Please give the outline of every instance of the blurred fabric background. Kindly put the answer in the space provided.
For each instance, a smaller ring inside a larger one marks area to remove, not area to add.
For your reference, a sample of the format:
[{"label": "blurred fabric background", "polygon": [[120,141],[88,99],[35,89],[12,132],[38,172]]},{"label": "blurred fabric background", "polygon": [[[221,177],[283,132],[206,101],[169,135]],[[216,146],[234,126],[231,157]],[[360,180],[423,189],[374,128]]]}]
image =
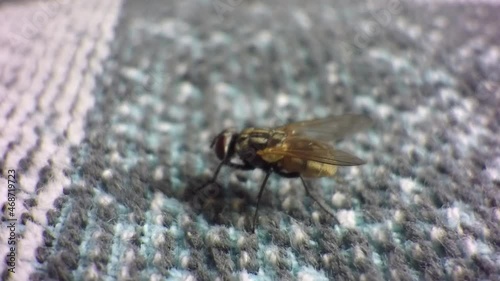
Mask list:
[{"label": "blurred fabric background", "polygon": [[[55,1],[0,1],[0,201],[4,217],[0,235],[0,257],[8,262],[8,176],[10,169],[16,171],[15,232],[17,237],[15,265],[0,262],[1,280],[500,280],[500,32],[499,1],[267,1],[219,0],[191,1],[129,1]],[[226,127],[269,126],[345,113],[361,113],[375,120],[375,126],[337,144],[367,161],[367,165],[339,169],[338,177],[308,182],[335,212],[341,223],[337,225],[305,193],[300,181],[272,176],[261,201],[256,235],[249,231],[263,172],[243,172],[224,168],[217,181],[223,188],[210,187],[196,194],[192,191],[209,179],[219,162],[209,147],[211,139]]]}]

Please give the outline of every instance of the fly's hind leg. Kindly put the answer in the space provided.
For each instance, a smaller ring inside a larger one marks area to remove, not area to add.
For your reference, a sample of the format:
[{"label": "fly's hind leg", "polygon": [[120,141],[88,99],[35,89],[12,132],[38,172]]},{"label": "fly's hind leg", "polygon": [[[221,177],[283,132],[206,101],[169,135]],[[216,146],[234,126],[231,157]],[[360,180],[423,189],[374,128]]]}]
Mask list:
[{"label": "fly's hind leg", "polygon": [[340,224],[340,223],[334,214],[333,210],[326,206],[323,202],[316,198],[310,190],[307,184],[304,179],[300,174],[300,173],[293,172],[289,173],[278,171],[274,171],[278,174],[283,177],[288,178],[300,178],[302,182],[306,192],[306,195],[313,199],[319,206],[333,218],[336,224]]},{"label": "fly's hind leg", "polygon": [[323,203],[323,202],[319,200],[311,193],[307,184],[302,176],[300,176],[300,178],[305,188],[306,192],[306,194],[310,197],[326,212],[334,219],[335,223],[340,225],[340,223],[334,214],[333,210],[332,210],[324,204]]}]

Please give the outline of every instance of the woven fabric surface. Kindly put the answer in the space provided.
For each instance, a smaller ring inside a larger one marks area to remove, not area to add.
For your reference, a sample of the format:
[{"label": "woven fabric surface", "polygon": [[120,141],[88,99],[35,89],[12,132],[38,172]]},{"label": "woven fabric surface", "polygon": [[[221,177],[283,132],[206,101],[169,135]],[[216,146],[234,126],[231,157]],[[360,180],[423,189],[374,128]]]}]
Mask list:
[{"label": "woven fabric surface", "polygon": [[[1,280],[500,280],[500,35],[500,5],[494,1],[272,1],[117,1],[0,1],[0,201],[3,218],[0,232]],[[344,113],[359,113],[374,119],[374,126],[336,144],[367,161],[367,165],[339,168],[338,176],[307,181],[311,187],[336,213],[340,226],[307,196],[300,180],[271,176],[263,195],[255,235],[250,231],[263,171],[238,171],[224,167],[217,180],[221,188],[213,185],[196,193],[195,189],[208,180],[219,163],[209,146],[213,137],[225,128],[265,127]],[[13,251],[10,236],[16,237]]]}]

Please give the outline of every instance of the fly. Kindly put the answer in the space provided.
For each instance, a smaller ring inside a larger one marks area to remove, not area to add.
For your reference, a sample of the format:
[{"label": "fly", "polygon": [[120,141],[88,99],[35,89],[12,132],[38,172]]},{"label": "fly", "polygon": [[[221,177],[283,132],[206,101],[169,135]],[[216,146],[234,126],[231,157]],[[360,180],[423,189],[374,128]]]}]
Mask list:
[{"label": "fly", "polygon": [[[312,195],[304,178],[310,178],[331,177],[335,174],[339,166],[355,166],[365,164],[363,160],[347,152],[335,148],[330,143],[367,128],[371,125],[372,121],[368,118],[361,115],[348,114],[320,119],[290,123],[284,126],[269,128],[248,128],[236,133],[233,129],[227,129],[218,134],[212,141],[211,147],[220,161],[211,180],[196,190],[198,191],[211,184],[215,183],[222,166],[228,166],[236,169],[245,170],[261,169],[266,173],[257,197],[257,204],[253,219],[252,233],[255,231],[260,200],[269,177],[273,172],[285,178],[300,178],[304,186],[307,195],[311,198],[339,224],[338,218],[323,203]],[[233,162],[238,157],[241,163]]]}]

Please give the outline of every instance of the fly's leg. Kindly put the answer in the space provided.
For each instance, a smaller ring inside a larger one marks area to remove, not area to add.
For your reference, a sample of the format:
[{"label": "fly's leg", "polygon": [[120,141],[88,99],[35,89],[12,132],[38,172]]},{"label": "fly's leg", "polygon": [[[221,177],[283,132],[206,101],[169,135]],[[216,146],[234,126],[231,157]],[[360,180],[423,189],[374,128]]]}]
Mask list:
[{"label": "fly's leg", "polygon": [[340,223],[334,214],[333,210],[332,210],[315,197],[312,192],[310,192],[309,188],[304,179],[300,174],[300,173],[293,172],[289,173],[278,171],[274,171],[278,174],[283,177],[288,178],[300,178],[302,182],[306,192],[306,195],[310,197],[312,199],[326,212],[333,218],[336,224],[340,224]]},{"label": "fly's leg", "polygon": [[310,192],[309,188],[304,179],[302,176],[299,176],[303,184],[306,191],[306,194],[310,197],[326,212],[334,219],[335,223],[340,225],[340,223],[336,217],[331,209],[322,203],[323,202],[319,200]]},{"label": "fly's leg", "polygon": [[[219,173],[224,165],[237,169],[246,170],[250,170],[255,168],[247,163],[239,164],[241,163],[234,163],[227,160],[222,160],[218,165],[211,179],[206,182],[189,193],[184,196],[190,196],[187,198],[194,198],[193,202],[197,202],[200,206],[204,205],[201,198],[213,198],[218,197],[219,192],[222,190],[222,186],[216,182]],[[201,197],[198,196],[199,192],[208,187],[215,184],[217,189],[210,189],[206,191],[208,192],[203,193]]]},{"label": "fly's leg", "polygon": [[255,169],[255,167],[246,162],[243,164],[235,163],[231,162],[227,162],[226,165],[233,168],[241,170],[251,170]]},{"label": "fly's leg", "polygon": [[217,167],[212,177],[212,179],[207,182],[199,187],[195,190],[194,194],[196,194],[207,186],[212,184],[215,183],[216,183],[216,179],[222,167],[225,163],[225,161],[221,161]]},{"label": "fly's leg", "polygon": [[[210,213],[208,213],[208,217],[215,218],[216,215],[222,211],[220,204],[217,204],[215,200],[223,198],[222,187],[216,180],[223,166],[228,166],[236,169],[247,170],[255,169],[247,163],[234,163],[227,160],[222,160],[218,165],[214,172],[213,176],[206,182],[193,190],[186,190],[186,193],[184,194],[185,198],[193,203],[193,207],[197,210],[201,209],[206,210],[210,210]],[[216,209],[215,213],[214,214],[213,209]],[[202,191],[206,188],[205,192]],[[210,208],[205,208],[208,206]],[[213,205],[215,201],[215,205]]]},{"label": "fly's leg", "polygon": [[275,172],[282,177],[287,178],[296,178],[301,177],[300,174],[301,173],[293,172],[288,173],[279,171],[273,171]]},{"label": "fly's leg", "polygon": [[257,200],[257,204],[253,219],[252,232],[253,233],[255,233],[255,229],[257,221],[257,217],[259,206],[260,201],[265,187],[268,179],[271,173],[271,171],[267,172],[265,177],[261,185],[258,195]]},{"label": "fly's leg", "polygon": [[226,165],[233,168],[243,170],[249,170],[254,169],[254,167],[247,163],[242,164],[230,162],[231,161],[221,161],[217,167],[212,177],[213,178],[195,190],[195,194],[207,186],[215,183],[218,175],[223,165]]}]

